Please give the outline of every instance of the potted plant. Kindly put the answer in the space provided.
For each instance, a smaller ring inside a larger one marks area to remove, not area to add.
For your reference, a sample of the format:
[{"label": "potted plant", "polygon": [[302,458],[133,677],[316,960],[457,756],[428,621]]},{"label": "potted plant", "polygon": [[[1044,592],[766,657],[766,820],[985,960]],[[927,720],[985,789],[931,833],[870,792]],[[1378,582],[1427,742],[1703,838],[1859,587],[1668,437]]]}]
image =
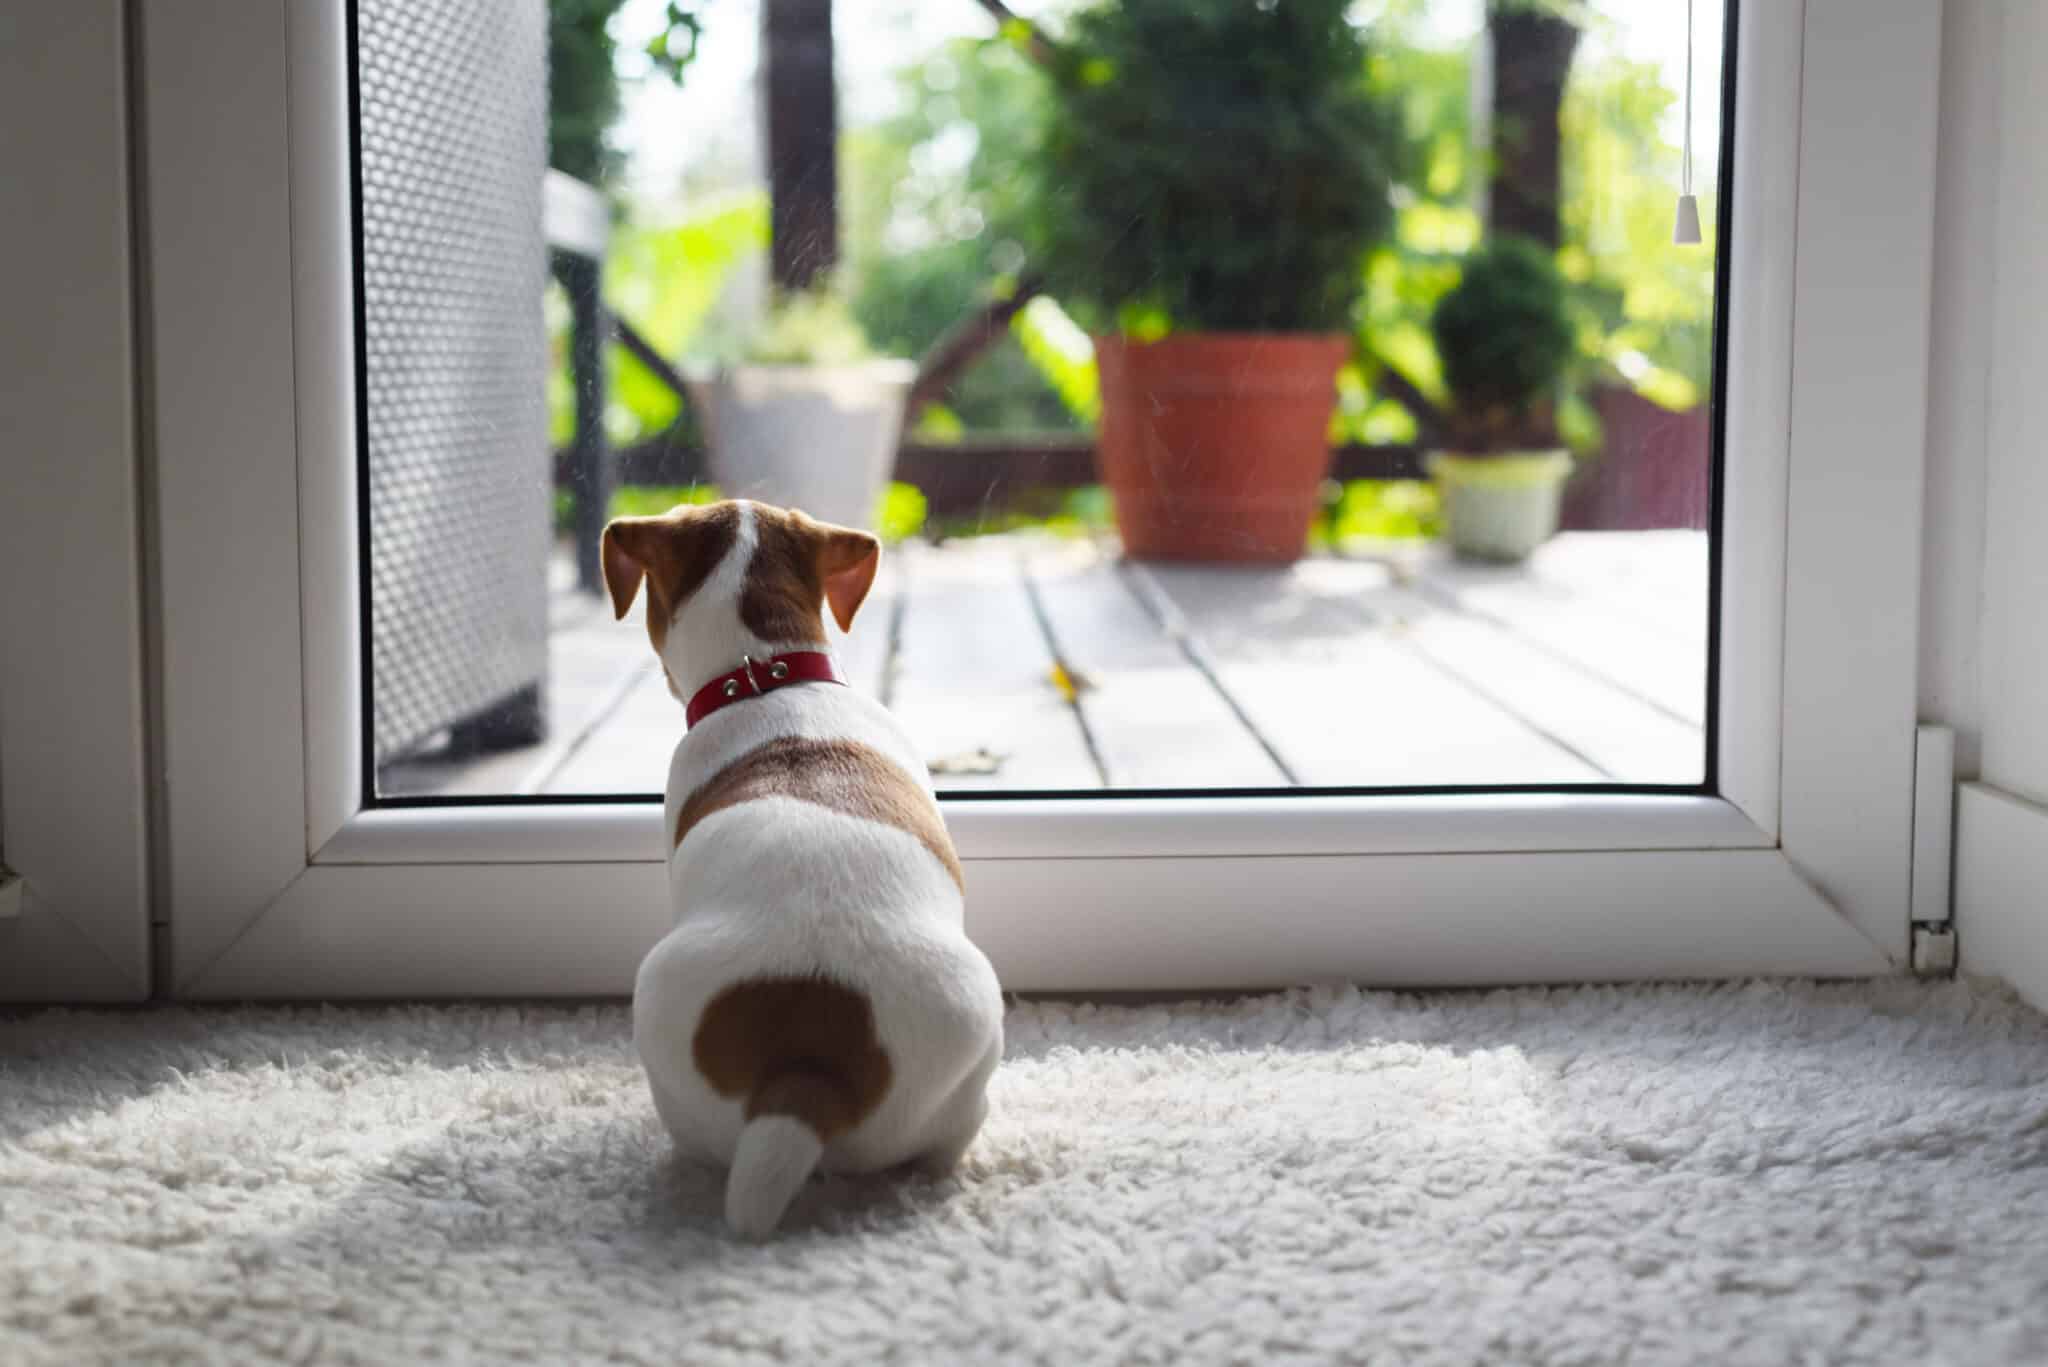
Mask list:
[{"label": "potted plant", "polygon": [[1299,557],[1327,475],[1336,373],[1349,357],[1365,255],[1391,227],[1389,189],[1399,140],[1393,116],[1368,85],[1366,39],[1348,18],[1352,0],[1114,0],[1075,16],[1051,57],[1055,77],[1040,165],[1039,222],[1048,288],[1094,326],[1102,408],[1097,454],[1128,555],[1286,562]]},{"label": "potted plant", "polygon": [[1459,283],[1439,301],[1432,317],[1432,331],[1450,401],[1447,426],[1451,448],[1431,453],[1426,462],[1440,490],[1446,538],[1460,557],[1510,563],[1522,561],[1557,530],[1562,492],[1574,464],[1558,435],[1557,405],[1575,349],[1564,283],[1549,252],[1529,239],[1507,237],[1468,257]]},{"label": "potted plant", "polygon": [[819,520],[872,531],[895,460],[906,400],[917,369],[909,361],[877,357],[840,293],[828,286],[776,296],[762,325],[724,360],[691,376],[689,385],[707,431],[710,476],[724,494],[801,509]]}]

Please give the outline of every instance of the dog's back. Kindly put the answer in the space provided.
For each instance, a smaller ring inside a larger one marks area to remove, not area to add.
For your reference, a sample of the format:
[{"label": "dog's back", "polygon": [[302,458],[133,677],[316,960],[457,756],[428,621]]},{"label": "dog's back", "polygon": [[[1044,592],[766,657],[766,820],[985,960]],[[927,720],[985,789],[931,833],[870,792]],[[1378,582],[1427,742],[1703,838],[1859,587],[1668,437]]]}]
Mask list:
[{"label": "dog's back", "polygon": [[[865,1172],[913,1160],[949,1168],[980,1126],[986,1082],[1001,1051],[1001,996],[986,958],[964,937],[961,869],[914,748],[884,708],[847,688],[825,684],[778,688],[706,715],[674,752],[664,812],[676,925],[643,963],[635,988],[635,1035],[663,1119],[683,1148],[732,1165],[727,1218],[748,1233],[770,1229],[814,1166]],[[853,611],[833,592],[836,574],[872,577],[873,539],[752,505],[722,505],[636,532],[617,524],[607,535],[607,572],[623,614],[615,563],[628,557],[649,579],[650,633],[679,698],[730,667],[720,652],[766,663],[822,645],[821,603],[828,598],[844,624]]]}]

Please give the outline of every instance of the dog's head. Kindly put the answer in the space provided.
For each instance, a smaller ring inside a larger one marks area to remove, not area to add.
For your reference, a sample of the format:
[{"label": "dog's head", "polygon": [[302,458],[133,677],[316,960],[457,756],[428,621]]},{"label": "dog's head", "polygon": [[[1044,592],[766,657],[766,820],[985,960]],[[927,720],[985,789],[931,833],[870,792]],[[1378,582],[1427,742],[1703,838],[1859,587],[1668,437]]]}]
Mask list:
[{"label": "dog's head", "polygon": [[848,630],[877,573],[881,544],[869,533],[820,522],[802,513],[748,501],[730,501],[707,505],[683,505],[657,516],[614,519],[602,536],[602,568],[617,617],[622,619],[646,581],[648,633],[676,694],[734,667],[743,654],[758,657],[827,643],[823,614],[828,605],[841,630]]}]

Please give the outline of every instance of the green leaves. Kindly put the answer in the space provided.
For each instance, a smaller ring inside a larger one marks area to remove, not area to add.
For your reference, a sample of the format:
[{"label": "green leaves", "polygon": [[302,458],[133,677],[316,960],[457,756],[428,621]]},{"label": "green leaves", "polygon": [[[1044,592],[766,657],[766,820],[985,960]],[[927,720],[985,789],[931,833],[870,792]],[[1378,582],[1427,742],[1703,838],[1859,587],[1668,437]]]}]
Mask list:
[{"label": "green leaves", "polygon": [[1042,295],[1030,301],[1012,321],[1011,330],[1026,355],[1074,415],[1092,427],[1099,420],[1101,407],[1098,374],[1092,341],[1052,299]]},{"label": "green leaves", "polygon": [[686,69],[696,56],[703,29],[702,19],[695,8],[670,0],[666,7],[663,28],[645,44],[644,51],[657,69],[679,84]]},{"label": "green leaves", "polygon": [[1566,304],[1565,285],[1550,252],[1531,240],[1503,237],[1467,259],[1460,283],[1439,301],[1432,317],[1431,330],[1463,442],[1477,443],[1466,449],[1537,445],[1554,440],[1554,413],[1564,375],[1573,358],[1575,337]]},{"label": "green leaves", "polygon": [[842,291],[832,284],[805,291],[782,294],[775,298],[759,330],[747,340],[740,354],[743,361],[766,365],[848,365],[872,359],[877,354]]},{"label": "green leaves", "polygon": [[[751,191],[711,205],[675,224],[654,224],[629,220],[616,226],[605,266],[604,295],[608,307],[639,330],[665,357],[683,356],[698,340],[732,269],[748,254],[766,249],[769,226],[767,197]],[[613,445],[625,446],[661,431],[680,416],[681,404],[670,388],[617,345],[608,348],[610,368],[606,431]],[[556,287],[549,288],[548,325],[554,357],[549,380],[550,431],[554,445],[565,445],[573,428],[573,398],[567,370],[568,311]]]},{"label": "green leaves", "polygon": [[1167,320],[1176,328],[1230,331],[1349,329],[1365,256],[1392,226],[1388,191],[1401,154],[1394,110],[1371,87],[1364,36],[1349,22],[1350,0],[1293,0],[1269,6],[1234,0],[1114,0],[1075,16],[1061,48],[1071,56],[1074,76],[1054,82],[1038,158],[1043,173],[1036,205],[1042,264],[1056,294],[1096,326],[1131,316]]},{"label": "green leaves", "polygon": [[[620,87],[614,62],[617,45],[610,26],[625,0],[548,0],[549,165],[594,186],[606,183],[618,168],[619,156],[608,139],[620,111]],[[679,83],[696,53],[702,26],[700,8],[711,0],[669,0],[662,27],[643,49],[657,70]]]}]

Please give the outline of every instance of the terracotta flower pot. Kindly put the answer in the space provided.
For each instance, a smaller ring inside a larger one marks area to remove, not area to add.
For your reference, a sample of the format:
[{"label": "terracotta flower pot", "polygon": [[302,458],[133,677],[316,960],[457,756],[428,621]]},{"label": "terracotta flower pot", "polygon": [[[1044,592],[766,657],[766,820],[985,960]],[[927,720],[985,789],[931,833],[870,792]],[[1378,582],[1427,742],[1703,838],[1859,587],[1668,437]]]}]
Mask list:
[{"label": "terracotta flower pot", "polygon": [[1110,491],[1125,552],[1137,558],[1288,562],[1300,557],[1330,463],[1328,432],[1335,401],[1335,375],[1350,353],[1351,339],[1342,334],[1187,334],[1143,344],[1112,335],[1095,339],[1102,403],[1097,462]]}]

